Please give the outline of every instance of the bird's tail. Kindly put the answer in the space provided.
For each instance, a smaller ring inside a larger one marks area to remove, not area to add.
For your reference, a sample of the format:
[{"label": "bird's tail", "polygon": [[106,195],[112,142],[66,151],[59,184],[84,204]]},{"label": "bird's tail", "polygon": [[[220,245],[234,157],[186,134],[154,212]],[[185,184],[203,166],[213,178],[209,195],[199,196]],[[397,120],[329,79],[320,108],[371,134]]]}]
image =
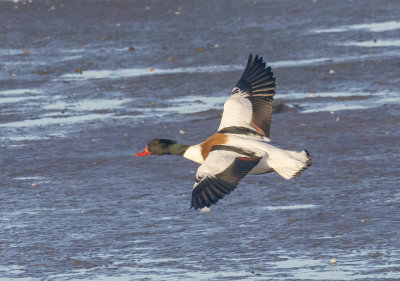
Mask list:
[{"label": "bird's tail", "polygon": [[290,179],[299,174],[310,166],[311,166],[311,157],[308,151],[304,150],[300,152],[279,149],[270,154],[267,160],[267,164],[277,173],[281,176],[286,179]]}]

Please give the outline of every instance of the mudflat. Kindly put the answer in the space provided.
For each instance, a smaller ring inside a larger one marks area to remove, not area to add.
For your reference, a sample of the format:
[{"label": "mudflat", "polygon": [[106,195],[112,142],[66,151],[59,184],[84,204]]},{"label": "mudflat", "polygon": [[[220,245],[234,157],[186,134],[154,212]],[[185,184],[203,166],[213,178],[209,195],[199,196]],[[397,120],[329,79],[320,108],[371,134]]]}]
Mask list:
[{"label": "mudflat", "polygon": [[[373,1],[144,1],[34,1],[0,1],[0,195],[0,280],[343,280],[398,280],[400,273],[400,72],[400,3],[395,0]],[[194,212],[189,206],[197,165],[179,157],[132,157],[152,138],[168,138],[187,144],[199,143],[217,131],[224,102],[245,67],[249,53],[261,55],[273,69],[277,85],[278,112],[272,116],[271,141],[278,147],[295,150],[309,149],[314,165],[293,180],[287,181],[275,174],[245,177],[236,190],[212,207],[209,213]]]}]

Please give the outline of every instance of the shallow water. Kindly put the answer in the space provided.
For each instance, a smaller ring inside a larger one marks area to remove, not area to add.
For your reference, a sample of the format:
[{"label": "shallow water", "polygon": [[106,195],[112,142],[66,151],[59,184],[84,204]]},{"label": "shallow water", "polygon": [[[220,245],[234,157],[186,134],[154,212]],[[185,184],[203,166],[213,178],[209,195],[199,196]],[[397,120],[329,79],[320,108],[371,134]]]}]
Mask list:
[{"label": "shallow water", "polygon": [[344,26],[340,26],[331,28],[321,29],[315,29],[311,31],[317,33],[343,32],[361,30],[363,30],[371,32],[382,32],[395,30],[399,30],[400,28],[400,20],[395,21],[373,22],[361,24],[356,24]]},{"label": "shallow water", "polygon": [[[399,31],[400,4],[396,1],[200,1],[71,1],[0,1],[0,16],[4,23],[0,27],[0,163],[1,167],[0,244],[0,280],[367,280],[398,280],[400,275],[400,173],[400,145],[400,79],[397,69],[400,64]],[[295,179],[287,181],[274,174],[245,177],[235,191],[205,213],[189,210],[191,192],[197,165],[176,157],[132,157],[152,138],[171,138],[189,144],[198,143],[216,131],[224,102],[240,75],[250,52],[261,54],[272,67],[277,80],[277,98],[292,109],[272,116],[271,141],[279,147],[295,150],[308,149],[313,157],[313,166]],[[336,258],[336,264],[330,264],[330,258]]]}]

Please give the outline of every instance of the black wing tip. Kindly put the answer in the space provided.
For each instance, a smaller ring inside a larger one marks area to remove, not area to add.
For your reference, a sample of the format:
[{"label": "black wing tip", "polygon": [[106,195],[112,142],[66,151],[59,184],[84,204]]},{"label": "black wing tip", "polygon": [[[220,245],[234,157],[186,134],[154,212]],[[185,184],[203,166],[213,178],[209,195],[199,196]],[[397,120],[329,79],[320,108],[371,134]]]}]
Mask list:
[{"label": "black wing tip", "polygon": [[192,196],[190,208],[194,208],[194,210],[201,209],[205,207],[209,207],[214,204],[216,204],[219,200],[223,198],[233,190],[237,187],[232,185],[227,182],[222,181],[216,178],[210,178],[203,180],[206,182],[201,183],[197,186],[195,188],[192,192]]},{"label": "black wing tip", "polygon": [[[246,69],[247,71],[248,72],[249,72],[254,69],[258,69],[260,67],[265,70],[267,72],[272,74],[271,70],[271,66],[267,66],[265,61],[263,59],[263,57],[262,57],[257,54],[251,62],[251,67],[250,69]],[[252,54],[250,54],[249,57],[249,61],[251,60],[252,56]]]},{"label": "black wing tip", "polygon": [[202,209],[206,207],[208,208],[213,204],[209,203],[211,204],[205,204],[200,200],[198,201],[202,203],[198,204],[191,204],[190,209],[193,208],[194,208],[195,211],[199,209]]},{"label": "black wing tip", "polygon": [[256,62],[264,63],[263,62],[263,58],[257,54],[255,56],[253,61],[252,57],[253,59],[253,55],[251,52],[249,55],[249,61]]},{"label": "black wing tip", "polygon": [[274,95],[275,85],[275,79],[271,70],[270,66],[267,67],[266,62],[264,62],[262,57],[257,54],[254,58],[252,54],[250,54],[248,60],[246,67],[241,77],[235,86],[242,91],[248,92],[252,95],[253,90],[257,90],[257,94],[266,94],[272,96]]},{"label": "black wing tip", "polygon": [[209,207],[225,197],[225,196],[233,191],[237,187],[240,180],[253,168],[258,164],[260,157],[255,157],[255,158],[247,156],[244,153],[243,157],[236,157],[233,163],[225,170],[214,177],[207,177],[202,180],[197,186],[195,186],[192,192],[191,206],[196,210],[200,208]]}]

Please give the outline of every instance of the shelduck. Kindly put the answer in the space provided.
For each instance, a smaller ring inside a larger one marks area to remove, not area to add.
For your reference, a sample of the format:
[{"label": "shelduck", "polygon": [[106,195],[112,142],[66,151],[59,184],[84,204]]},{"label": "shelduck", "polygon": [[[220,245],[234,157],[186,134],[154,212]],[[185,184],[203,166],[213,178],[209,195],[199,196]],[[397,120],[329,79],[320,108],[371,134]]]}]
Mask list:
[{"label": "shelduck", "polygon": [[196,209],[208,207],[216,203],[236,188],[241,179],[248,174],[260,174],[275,172],[287,180],[298,175],[304,170],[311,166],[311,157],[307,150],[299,152],[280,149],[269,144],[270,129],[272,108],[272,101],[275,94],[275,81],[271,67],[267,67],[262,57],[255,56],[254,61],[250,53],[245,70],[233,89],[230,97],[226,100],[220,125],[217,132],[201,143],[191,146],[180,144],[175,141],[166,139],[153,139],[148,143],[143,151],[133,154],[138,157],[152,155],[178,155],[201,164],[197,170],[196,177],[192,192],[190,207]]}]

